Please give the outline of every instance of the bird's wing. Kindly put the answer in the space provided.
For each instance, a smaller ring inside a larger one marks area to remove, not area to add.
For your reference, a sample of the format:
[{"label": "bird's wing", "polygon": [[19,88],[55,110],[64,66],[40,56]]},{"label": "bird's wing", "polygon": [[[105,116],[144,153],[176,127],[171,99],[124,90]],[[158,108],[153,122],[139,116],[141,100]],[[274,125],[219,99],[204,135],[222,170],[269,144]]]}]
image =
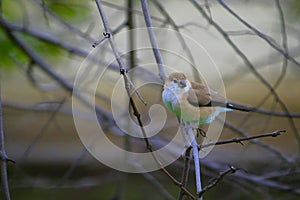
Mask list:
[{"label": "bird's wing", "polygon": [[190,90],[187,98],[190,103],[195,106],[217,106],[226,107],[226,100],[224,96],[215,91],[210,89],[205,85],[202,83],[195,82],[191,82],[192,89]]},{"label": "bird's wing", "polygon": [[190,103],[195,106],[204,106],[210,103],[212,99],[211,96],[209,88],[205,85],[201,83],[191,82],[191,88],[188,94],[187,99],[189,102]]},{"label": "bird's wing", "polygon": [[253,111],[252,107],[242,105],[230,102],[227,101],[223,95],[211,89],[210,89],[205,85],[201,83],[193,82],[191,82],[192,89],[190,90],[188,95],[187,98],[188,102],[194,106],[200,107],[203,106],[216,106],[233,109],[246,112]]}]

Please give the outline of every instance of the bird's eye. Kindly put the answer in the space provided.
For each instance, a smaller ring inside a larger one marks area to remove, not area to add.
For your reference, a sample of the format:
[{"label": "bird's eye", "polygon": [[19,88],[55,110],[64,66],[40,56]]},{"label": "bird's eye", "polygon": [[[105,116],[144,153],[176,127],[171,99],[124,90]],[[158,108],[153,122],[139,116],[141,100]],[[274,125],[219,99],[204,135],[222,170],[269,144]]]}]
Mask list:
[{"label": "bird's eye", "polygon": [[173,81],[175,83],[179,82],[177,80],[177,79],[174,78]]}]

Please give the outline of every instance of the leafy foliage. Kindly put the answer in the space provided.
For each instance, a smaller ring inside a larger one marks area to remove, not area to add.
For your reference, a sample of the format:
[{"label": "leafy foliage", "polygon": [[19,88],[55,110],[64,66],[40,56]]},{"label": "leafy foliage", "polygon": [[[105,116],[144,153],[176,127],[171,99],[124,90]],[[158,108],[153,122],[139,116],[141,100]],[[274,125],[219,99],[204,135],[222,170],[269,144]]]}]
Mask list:
[{"label": "leafy foliage", "polygon": [[[88,1],[78,0],[69,1],[67,0],[42,0],[41,3],[52,13],[68,23],[72,22],[74,23],[78,23],[85,20],[90,14],[90,10]],[[2,13],[5,19],[13,23],[20,24],[24,24],[23,22],[27,20],[34,19],[38,19],[37,23],[33,22],[30,22],[30,26],[38,26],[38,24],[43,24],[48,25],[48,14],[44,11],[44,18],[39,17],[37,10],[33,9],[37,7],[29,2],[25,2],[20,1],[4,0],[2,3]],[[18,65],[28,61],[25,55],[8,39],[1,27],[0,28],[0,53],[1,57],[0,62],[0,68],[13,69]],[[64,50],[52,44],[44,42],[30,36],[24,35],[26,42],[32,46],[44,59],[58,62],[64,55]],[[28,19],[27,18],[29,14],[32,18]]]}]

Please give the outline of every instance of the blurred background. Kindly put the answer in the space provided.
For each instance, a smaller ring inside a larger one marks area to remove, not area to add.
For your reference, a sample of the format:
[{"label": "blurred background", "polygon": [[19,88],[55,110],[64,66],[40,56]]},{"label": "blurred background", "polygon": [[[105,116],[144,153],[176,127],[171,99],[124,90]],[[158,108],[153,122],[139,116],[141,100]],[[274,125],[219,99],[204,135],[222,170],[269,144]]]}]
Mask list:
[{"label": "blurred background", "polygon": [[[93,89],[89,83],[101,78],[96,88],[95,104],[104,112],[98,117],[101,125],[108,123],[111,111],[111,98],[116,82],[121,78],[117,63],[114,59],[107,40],[102,41],[104,28],[95,1],[85,0],[1,0],[0,54],[1,90],[6,153],[14,162],[8,164],[9,185],[12,199],[177,199],[180,190],[160,171],[142,174],[133,174],[116,171],[100,163],[85,149],[76,130],[72,114],[72,91],[68,85],[72,86],[79,69],[84,70],[91,78],[85,82],[86,93]],[[234,112],[226,114],[226,122],[220,140],[236,138],[272,132],[278,130],[287,130],[283,135],[256,140],[217,146],[203,159],[203,185],[207,185],[211,179],[232,165],[243,170],[236,174],[228,176],[215,187],[204,194],[204,199],[298,199],[300,192],[299,156],[300,138],[299,134],[300,124],[300,78],[299,42],[300,30],[300,2],[296,0],[226,1],[224,5],[218,1],[189,1],[169,0],[165,1],[149,0],[149,8],[154,27],[165,28],[155,30],[168,73],[174,70],[185,72],[190,79],[197,80],[200,72],[210,86],[224,94],[232,101],[269,111],[266,113],[250,113]],[[159,77],[146,29],[127,30],[146,27],[140,1],[129,0],[121,1],[112,1],[101,1],[117,46],[128,69],[144,66],[130,74],[131,81],[137,85],[148,106],[144,106],[139,100],[135,98],[145,124],[149,123],[148,111],[152,104],[162,104],[161,98],[162,82]],[[117,145],[137,152],[146,151],[144,140],[127,137],[111,128],[104,133]],[[171,138],[178,126],[175,116],[168,111],[168,119],[160,133],[153,140],[154,147],[161,145],[158,140]],[[176,162],[166,168],[180,181],[183,165],[183,158],[179,158]],[[89,129],[90,118],[89,109],[83,106],[81,115],[83,124]],[[192,167],[188,187],[193,192],[195,186]],[[127,100],[120,97],[119,101],[123,108],[128,109]],[[143,86],[142,83],[151,81],[155,83]],[[91,46],[101,41],[95,48]],[[116,158],[108,153],[112,160]],[[237,16],[232,15],[230,8]]]}]

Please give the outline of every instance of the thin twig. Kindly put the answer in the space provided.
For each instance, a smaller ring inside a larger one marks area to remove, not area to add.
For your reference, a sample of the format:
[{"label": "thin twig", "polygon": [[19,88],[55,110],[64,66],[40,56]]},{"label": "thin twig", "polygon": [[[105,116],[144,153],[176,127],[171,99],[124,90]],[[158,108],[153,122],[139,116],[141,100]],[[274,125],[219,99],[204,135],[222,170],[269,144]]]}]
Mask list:
[{"label": "thin twig", "polygon": [[238,30],[236,31],[226,31],[226,33],[230,36],[239,36],[250,35],[254,35],[256,34],[251,31],[247,30]]},{"label": "thin twig", "polygon": [[[112,37],[109,38],[111,48],[112,48],[114,54],[120,68],[120,72],[124,79],[126,92],[127,92],[130,104],[133,110],[133,113],[137,120],[143,135],[144,140],[146,144],[146,147],[151,154],[153,158],[156,163],[160,168],[172,181],[175,184],[184,190],[186,194],[192,198],[192,199],[196,199],[195,198],[187,189],[182,186],[180,182],[176,180],[176,178],[171,175],[164,167],[162,167],[161,163],[156,157],[153,152],[152,145],[147,136],[143,123],[141,119],[141,115],[137,108],[130,92],[130,90],[129,85],[130,87],[129,81],[130,81],[127,75],[127,71],[119,54],[113,40],[112,41]],[[100,0],[95,0],[104,26],[106,32],[110,34],[107,20],[103,9]]]},{"label": "thin twig", "polygon": [[56,81],[65,89],[71,93],[73,92],[73,95],[89,108],[96,111],[98,117],[101,117],[103,121],[107,121],[112,122],[108,124],[114,124],[110,113],[98,106],[95,106],[86,98],[78,91],[73,89],[75,89],[72,84],[67,81],[64,77],[57,73],[53,70],[51,65],[47,63],[28,45],[19,35],[14,32],[4,18],[0,16],[0,24],[6,34],[23,52],[26,55],[35,63],[39,66],[42,71],[43,71],[49,76]]},{"label": "thin twig", "polygon": [[126,27],[128,23],[128,19],[127,19],[122,22],[116,27],[111,30],[111,33],[114,35],[121,31],[122,29]]},{"label": "thin twig", "polygon": [[[285,20],[282,8],[280,3],[279,0],[275,0],[276,6],[278,10],[280,22],[281,24],[281,32],[282,42],[282,46],[287,55],[289,55],[288,44],[288,42],[286,30]],[[275,91],[278,87],[279,87],[285,76],[287,71],[288,64],[288,60],[284,55],[283,58],[282,67],[280,75],[276,81],[273,87]],[[269,94],[262,100],[260,106],[261,104],[262,106],[272,93],[270,91]]]},{"label": "thin twig", "polygon": [[101,5],[101,4],[100,0],[95,0],[98,8],[98,10],[102,20],[104,28],[106,32],[109,36],[108,38],[110,45],[111,48],[119,66],[120,74],[122,74],[124,79],[125,85],[126,90],[129,96],[131,96],[131,88],[134,88],[134,93],[136,93],[141,102],[145,104],[145,105],[147,104],[143,99],[139,93],[140,92],[136,89],[135,88],[133,84],[130,80],[127,75],[127,70],[116,47],[116,45],[113,39],[113,37],[110,31],[110,29],[108,25],[108,22],[104,13],[104,11]]},{"label": "thin twig", "polygon": [[66,101],[66,97],[65,97],[60,101],[56,103],[59,104],[55,108],[51,113],[48,119],[47,120],[35,136],[28,147],[27,147],[22,156],[23,159],[25,159],[31,152],[33,148],[46,132],[46,130],[49,126],[51,121],[53,121],[56,116],[59,112],[60,109],[62,108]]},{"label": "thin twig", "polygon": [[[184,164],[183,171],[181,181],[183,187],[187,187],[188,180],[190,167],[191,153],[191,148],[187,148],[186,153],[185,151]],[[185,195],[184,191],[182,190],[181,189],[178,197],[178,200],[182,200],[184,195]]]},{"label": "thin twig", "polygon": [[159,167],[160,165],[160,169],[171,179],[173,183],[181,188],[185,193],[187,195],[193,199],[196,199],[186,188],[182,186],[182,184],[178,181],[177,181],[175,177],[170,174],[170,173],[166,168],[162,167],[162,165],[160,162],[153,153],[153,150],[152,145],[148,138],[143,125],[140,114],[134,103],[133,99],[131,98],[130,97],[130,102],[133,109],[133,112],[136,117],[138,121],[138,123],[141,128],[141,130],[143,134],[145,143],[146,143],[146,147],[151,154],[154,160]]},{"label": "thin twig", "polygon": [[[149,11],[148,6],[147,0],[141,0],[141,3],[144,16],[145,23],[147,27],[148,33],[152,47],[153,52],[157,63],[158,65],[159,75],[161,79],[164,82],[166,80],[167,76],[165,69],[163,65],[163,61],[162,56],[160,52],[156,38],[156,37],[153,30],[152,23]],[[192,194],[186,193],[189,191],[186,191],[185,187],[176,180],[172,180],[175,184],[179,184],[181,188],[181,192],[184,192],[191,197],[194,198]],[[199,184],[198,178],[197,179],[197,189],[201,188],[201,179]],[[198,165],[199,170],[196,172],[198,176],[197,177],[200,177],[200,171],[199,162]],[[198,148],[196,151],[198,152]]]},{"label": "thin twig", "polygon": [[[278,10],[280,23],[281,25],[282,47],[287,53],[289,53],[287,42],[287,38],[285,21],[283,11],[280,4],[279,0],[275,0],[276,6]],[[286,74],[288,65],[288,61],[286,57],[282,56],[283,57],[282,66],[281,72],[274,85],[273,86],[274,90],[276,90],[280,85],[284,78]],[[288,115],[285,113],[273,111],[269,111],[265,112],[267,110],[262,110],[263,112],[260,112],[260,111],[257,113],[268,114],[266,115],[270,114],[272,116],[281,116],[276,114],[281,114],[286,117],[289,117],[289,120],[291,121],[293,116],[289,115]],[[258,108],[262,106],[269,98],[272,94],[272,91],[268,91],[270,92],[255,106]],[[252,113],[247,114],[242,121],[241,119],[240,125],[245,124],[245,123],[249,118],[253,116]],[[275,98],[274,105],[275,107],[276,100]],[[289,123],[293,124],[293,122],[291,122]],[[272,114],[270,113],[274,113],[274,115]],[[271,120],[271,118],[268,119]]]},{"label": "thin twig", "polygon": [[7,168],[8,156],[6,155],[5,148],[4,134],[3,123],[2,107],[1,92],[1,84],[0,87],[0,150],[1,168],[1,183],[2,191],[4,192],[5,200],[10,200],[10,194],[8,181]]},{"label": "thin twig", "polygon": [[[273,87],[257,70],[248,58],[242,51],[230,38],[228,34],[224,31],[220,25],[213,21],[210,21],[211,25],[220,33],[237,54],[243,60],[245,64],[251,71],[261,82],[264,86],[265,85],[272,94],[283,110],[288,116],[289,117],[289,121],[293,130],[298,146],[298,150],[300,151],[300,136],[298,132],[298,130],[292,118],[288,108],[287,107],[276,91]],[[207,14],[199,4],[196,0],[190,0],[191,2],[195,7],[202,15],[205,19],[209,21],[210,20],[208,15]]]},{"label": "thin twig", "polygon": [[[278,10],[280,22],[281,24],[281,28],[282,46],[283,48],[286,53],[289,54],[287,37],[285,21],[283,11],[280,4],[279,0],[275,0],[276,6]],[[273,87],[275,91],[278,87],[279,87],[285,76],[287,72],[288,64],[288,59],[284,56],[283,55],[283,59],[281,72],[275,83]],[[271,90],[260,103],[259,103],[257,107],[259,107],[264,104],[267,100],[272,94]],[[286,116],[289,117],[289,120],[293,120],[290,117],[292,116]]]},{"label": "thin twig", "polygon": [[[246,172],[248,173],[236,173],[229,176],[227,178],[230,184],[233,182],[238,183],[243,183],[247,184],[251,191],[252,190],[258,188],[265,187],[271,190],[277,191],[287,192],[290,194],[295,194],[299,195],[300,193],[300,189],[294,184],[286,184],[289,182],[284,182],[277,179],[267,179],[256,173]],[[204,160],[204,162],[202,162],[203,166],[210,169],[211,170],[219,172],[223,168],[223,164],[218,163],[216,162]],[[281,176],[281,178],[284,178],[285,176]]]},{"label": "thin twig", "polygon": [[[277,156],[283,161],[287,163],[291,163],[292,161],[283,153],[275,148],[262,142],[259,140],[250,140],[249,142],[257,145],[269,151]],[[248,137],[248,135],[241,130],[235,127],[235,126],[228,122],[226,122],[224,123],[225,127],[226,127],[234,131],[240,135],[244,137]]]},{"label": "thin twig", "polygon": [[134,22],[134,16],[132,12],[131,11],[134,7],[134,1],[132,0],[127,0],[127,9],[128,9],[127,13],[127,17],[126,24],[124,24],[128,27],[129,33],[128,39],[129,41],[129,45],[128,49],[129,53],[129,68],[134,68],[136,64],[135,46],[135,33],[132,29],[136,28],[135,27]]},{"label": "thin twig", "polygon": [[276,43],[275,43],[273,39],[270,39],[270,37],[261,32],[257,29],[251,25],[243,19],[228,6],[224,1],[225,0],[218,0],[218,1],[222,7],[226,10],[239,21],[255,33],[256,33],[256,35],[264,40],[274,49],[280,53],[290,61],[299,67],[300,67],[300,63],[294,58],[289,55],[284,49],[280,48],[280,46]]},{"label": "thin twig", "polygon": [[142,176],[152,184],[159,192],[163,197],[166,200],[174,200],[174,198],[169,193],[156,179],[156,178],[149,173],[143,173]]},{"label": "thin twig", "polygon": [[149,11],[148,6],[147,0],[141,0],[142,10],[143,10],[144,18],[147,28],[148,33],[152,47],[153,52],[157,63],[158,65],[159,75],[161,79],[164,82],[166,80],[167,74],[163,65],[163,59],[159,49],[156,37],[154,32],[150,15]]},{"label": "thin twig", "polygon": [[240,143],[240,145],[242,141],[246,141],[253,140],[258,138],[269,137],[276,137],[287,131],[285,130],[278,130],[271,133],[260,134],[258,135],[252,136],[248,136],[240,138],[236,138],[225,140],[220,141],[216,142],[213,142],[200,145],[199,146],[200,149],[206,148],[210,146],[216,145],[220,145],[232,143]]},{"label": "thin twig", "polygon": [[227,175],[235,173],[237,169],[235,167],[231,166],[230,167],[230,168],[224,172],[220,173],[220,175],[212,180],[211,183],[204,187],[200,193],[199,194],[198,193],[199,197],[203,197],[201,196],[210,189],[214,187]]},{"label": "thin twig", "polygon": [[[190,48],[185,41],[184,38],[181,33],[179,27],[173,19],[169,14],[162,4],[159,0],[153,0],[152,3],[158,8],[162,15],[164,15],[166,19],[166,23],[167,21],[176,31],[176,35],[181,45],[183,50],[186,51],[188,58],[190,62],[189,62],[192,68],[196,67],[195,66],[195,61],[193,57],[192,52]],[[193,73],[195,80],[200,80],[199,73]]]},{"label": "thin twig", "polygon": [[[118,5],[119,4],[115,4],[110,1],[101,1],[103,5],[108,6],[106,7],[110,7],[115,9],[124,11],[129,12],[136,14],[140,16],[143,16],[143,12],[139,10],[135,9],[128,9],[127,7]],[[164,22],[165,20],[155,16],[151,15],[151,19],[156,21],[159,22]]]},{"label": "thin twig", "polygon": [[86,33],[82,32],[81,30],[74,26],[73,26],[65,21],[60,17],[50,10],[45,4],[46,3],[42,3],[38,0],[33,0],[37,6],[39,6],[43,11],[51,16],[58,22],[65,27],[74,33],[87,40],[92,43],[92,42],[96,40],[90,36]]},{"label": "thin twig", "polygon": [[109,38],[109,42],[116,59],[119,66],[121,72],[127,70],[124,65],[119,53],[116,48],[116,46],[112,37],[109,26],[108,27],[108,22],[104,13],[104,11],[101,5],[101,4],[100,0],[95,0],[98,8],[99,13],[101,17],[106,34],[109,35],[108,40]]},{"label": "thin twig", "polygon": [[78,157],[74,160],[70,166],[61,177],[59,181],[58,180],[55,186],[57,188],[59,188],[63,186],[64,184],[72,174],[75,170],[77,166],[78,167],[80,162],[82,161],[87,154],[87,150],[86,147],[83,147]]},{"label": "thin twig", "polygon": [[106,39],[110,37],[110,35],[109,34],[103,33],[104,36],[99,40],[93,43],[92,46],[94,48],[100,44]]},{"label": "thin twig", "polygon": [[[89,54],[89,52],[72,45],[63,41],[59,40],[55,37],[54,37],[39,30],[35,30],[28,27],[24,27],[20,25],[9,23],[7,21],[7,25],[11,30],[25,32],[25,33],[38,38],[46,42],[57,45],[62,48],[77,55],[84,57],[87,57]],[[300,113],[291,113],[288,115],[287,113],[283,112],[272,111],[264,109],[253,107],[248,106],[250,111],[267,115],[271,115],[276,116],[285,117],[300,118]],[[118,69],[118,66],[112,63],[111,64],[107,63],[102,59],[99,59],[95,57],[91,57],[96,61],[101,63],[104,65],[108,66],[108,65],[114,69]]]}]

